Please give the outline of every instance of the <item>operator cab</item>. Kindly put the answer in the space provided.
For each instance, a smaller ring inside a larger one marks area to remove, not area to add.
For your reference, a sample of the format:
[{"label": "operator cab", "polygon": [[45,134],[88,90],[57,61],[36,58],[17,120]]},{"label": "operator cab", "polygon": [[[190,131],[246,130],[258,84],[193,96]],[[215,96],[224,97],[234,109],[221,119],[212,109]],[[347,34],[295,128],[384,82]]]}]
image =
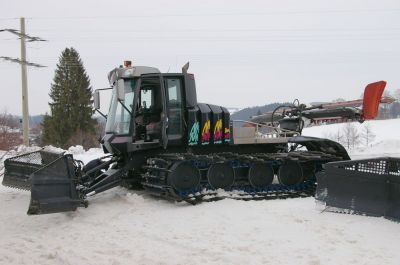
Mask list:
[{"label": "operator cab", "polygon": [[[188,73],[166,74],[161,74],[157,68],[137,66],[133,67],[129,64],[124,67],[116,68],[108,75],[112,91],[112,96],[107,117],[106,129],[106,133],[102,141],[105,151],[112,153],[116,152],[121,153],[153,148],[170,145],[181,145],[184,137],[185,109],[186,104],[185,77]],[[95,109],[99,109],[99,96],[97,90],[94,97],[95,101]],[[197,103],[197,101],[194,93],[194,103]]]},{"label": "operator cab", "polygon": [[[184,118],[184,107],[182,78],[182,74],[162,74],[158,75],[143,75],[140,79],[140,88],[138,94],[138,100],[136,105],[136,109],[134,113],[136,131],[135,136],[136,141],[152,142],[156,141],[161,142],[165,140],[181,140],[183,136],[183,131],[182,122]],[[165,131],[167,139],[163,139],[163,128]],[[162,126],[164,121],[165,128]]]}]

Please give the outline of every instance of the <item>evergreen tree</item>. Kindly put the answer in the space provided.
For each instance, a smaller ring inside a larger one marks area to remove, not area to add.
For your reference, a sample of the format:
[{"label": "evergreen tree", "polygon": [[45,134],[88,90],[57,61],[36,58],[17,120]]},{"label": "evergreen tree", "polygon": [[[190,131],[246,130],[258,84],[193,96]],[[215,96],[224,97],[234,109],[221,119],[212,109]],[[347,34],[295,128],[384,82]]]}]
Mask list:
[{"label": "evergreen tree", "polygon": [[49,95],[51,99],[49,103],[51,111],[51,115],[45,115],[43,123],[44,132],[43,139],[43,144],[51,144],[59,147],[66,148],[71,145],[81,144],[86,148],[95,145],[95,128],[96,122],[92,117],[93,112],[92,103],[92,90],[88,76],[78,53],[74,48],[67,48],[61,53]]}]

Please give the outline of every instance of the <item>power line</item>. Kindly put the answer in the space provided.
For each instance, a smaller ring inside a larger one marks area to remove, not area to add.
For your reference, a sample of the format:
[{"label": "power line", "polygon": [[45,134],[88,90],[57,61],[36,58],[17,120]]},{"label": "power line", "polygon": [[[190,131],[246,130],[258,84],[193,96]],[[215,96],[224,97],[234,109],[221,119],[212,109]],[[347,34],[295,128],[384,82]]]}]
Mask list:
[{"label": "power line", "polygon": [[[88,33],[86,32],[107,33],[145,33],[162,32],[169,33],[204,32],[218,32],[216,33],[225,32],[298,32],[317,31],[330,32],[334,31],[349,32],[360,31],[358,32],[383,31],[399,31],[400,28],[304,28],[282,29],[264,29],[244,28],[236,29],[238,28],[220,29],[211,28],[209,29],[146,29],[100,29],[81,29],[63,30],[63,32],[72,32],[74,33],[79,32]],[[59,27],[55,28],[36,28],[36,31],[41,32],[60,32],[60,28]]]},{"label": "power line", "polygon": [[22,94],[22,110],[23,116],[22,120],[23,130],[23,143],[25,146],[29,146],[29,120],[28,97],[28,91],[27,70],[26,66],[32,66],[38,68],[46,67],[45,66],[30,62],[26,61],[26,42],[47,41],[39,37],[34,37],[29,35],[25,33],[25,18],[21,17],[20,20],[20,31],[13,29],[0,29],[0,32],[8,32],[12,34],[16,35],[20,38],[21,48],[21,58],[13,58],[6,56],[1,56],[0,58],[6,61],[17,63],[21,65]]},{"label": "power line", "polygon": [[12,62],[18,63],[22,65],[22,64],[24,65],[31,66],[39,68],[47,67],[48,66],[44,66],[39,64],[29,62],[25,60],[23,61],[18,58],[13,58],[4,56],[0,56],[1,59]]},{"label": "power line", "polygon": [[48,41],[39,37],[33,37],[28,35],[24,33],[22,33],[15,29],[0,29],[0,32],[2,32],[6,31],[18,36],[19,38],[24,37],[28,42],[41,41]]},{"label": "power line", "polygon": [[153,18],[176,17],[204,17],[217,16],[257,16],[272,15],[291,14],[318,14],[341,13],[393,13],[400,12],[400,9],[350,9],[346,10],[304,10],[282,11],[260,12],[229,12],[211,13],[171,14],[148,14],[125,16],[109,16],[111,15],[103,16],[74,16],[64,17],[60,16],[54,17],[30,17],[27,19],[44,20],[68,20],[91,19],[132,19]]},{"label": "power line", "polygon": [[[342,36],[338,37],[334,36],[313,36],[309,37],[305,36],[291,37],[290,36],[284,37],[252,37],[244,36],[222,37],[189,37],[135,37],[133,40],[136,42],[142,41],[146,42],[151,41],[165,41],[173,43],[194,42],[231,42],[233,41],[237,43],[254,42],[258,43],[267,42],[312,42],[319,41],[317,42],[336,41],[396,41],[400,40],[400,36],[395,36],[389,35],[387,36]],[[96,38],[90,37],[92,38],[80,38],[78,43],[99,43],[100,40],[103,43],[115,43],[122,44],[127,43],[128,39],[121,40]],[[76,41],[76,38],[55,38],[50,40],[54,43],[55,42]]]},{"label": "power line", "polygon": [[[0,29],[0,32],[8,32],[18,36],[20,38],[18,39],[23,39],[27,41],[28,42],[33,42],[38,41],[43,42],[47,41],[47,40],[37,37],[31,36],[23,32],[19,31],[15,29]],[[3,60],[12,62],[17,63],[21,65],[30,66],[40,68],[47,67],[36,63],[29,62],[23,59],[9,57],[7,56],[0,56],[0,59],[4,59]]]}]

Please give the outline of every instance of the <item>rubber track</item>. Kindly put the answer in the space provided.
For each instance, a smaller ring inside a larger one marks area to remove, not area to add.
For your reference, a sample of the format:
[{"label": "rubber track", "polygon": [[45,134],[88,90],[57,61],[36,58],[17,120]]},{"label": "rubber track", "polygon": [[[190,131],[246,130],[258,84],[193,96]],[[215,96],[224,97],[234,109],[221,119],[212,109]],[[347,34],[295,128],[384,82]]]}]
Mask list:
[{"label": "rubber track", "polygon": [[[296,151],[297,152],[285,153],[247,154],[243,155],[234,153],[221,153],[209,155],[177,154],[165,154],[155,158],[148,159],[148,163],[145,167],[145,172],[142,176],[143,180],[142,185],[151,193],[172,200],[181,201],[185,201],[191,204],[196,204],[200,202],[216,201],[227,198],[238,200],[264,200],[306,197],[314,196],[316,187],[316,180],[314,176],[308,180],[296,185],[288,186],[277,184],[272,184],[263,189],[254,188],[247,182],[240,181],[241,185],[235,182],[233,189],[222,194],[220,192],[213,190],[206,184],[193,191],[183,193],[175,190],[166,184],[166,180],[168,173],[168,167],[177,161],[188,160],[192,161],[202,170],[206,170],[213,162],[227,162],[236,163],[238,167],[242,167],[254,162],[268,162],[277,165],[281,164],[286,160],[293,160],[303,162],[308,162],[312,161],[316,163],[323,164],[328,162],[340,160],[338,157],[320,152]],[[159,172],[155,176],[153,172]]]}]

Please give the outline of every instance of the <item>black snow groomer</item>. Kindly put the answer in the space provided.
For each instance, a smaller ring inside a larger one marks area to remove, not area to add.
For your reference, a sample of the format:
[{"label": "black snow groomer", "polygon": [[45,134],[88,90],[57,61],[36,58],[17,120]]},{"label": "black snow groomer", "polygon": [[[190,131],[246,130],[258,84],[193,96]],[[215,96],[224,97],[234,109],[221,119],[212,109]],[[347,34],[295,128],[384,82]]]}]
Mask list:
[{"label": "black snow groomer", "polygon": [[[308,107],[302,104],[287,105],[274,111],[269,122],[232,121],[228,110],[220,106],[198,102],[194,75],[187,72],[189,65],[184,66],[181,73],[162,73],[154,67],[132,66],[128,60],[123,67],[115,68],[108,75],[112,95],[108,116],[101,113],[107,119],[105,135],[100,143],[108,156],[92,161],[85,165],[68,155],[39,152],[6,160],[3,185],[31,190],[31,201],[28,214],[39,214],[72,211],[81,206],[87,206],[89,197],[119,185],[144,189],[152,194],[174,200],[183,201],[194,204],[212,197],[216,199],[221,198],[220,190],[236,199],[263,199],[313,196],[316,188],[316,174],[324,170],[323,165],[330,162],[350,160],[346,150],[339,143],[326,139],[301,136],[302,128],[316,119],[335,117],[360,121],[375,118],[382,93],[386,83],[382,81],[368,85],[364,93],[366,98],[362,108],[355,107],[322,105]],[[98,89],[94,95],[95,109],[99,110],[100,96]]]}]

